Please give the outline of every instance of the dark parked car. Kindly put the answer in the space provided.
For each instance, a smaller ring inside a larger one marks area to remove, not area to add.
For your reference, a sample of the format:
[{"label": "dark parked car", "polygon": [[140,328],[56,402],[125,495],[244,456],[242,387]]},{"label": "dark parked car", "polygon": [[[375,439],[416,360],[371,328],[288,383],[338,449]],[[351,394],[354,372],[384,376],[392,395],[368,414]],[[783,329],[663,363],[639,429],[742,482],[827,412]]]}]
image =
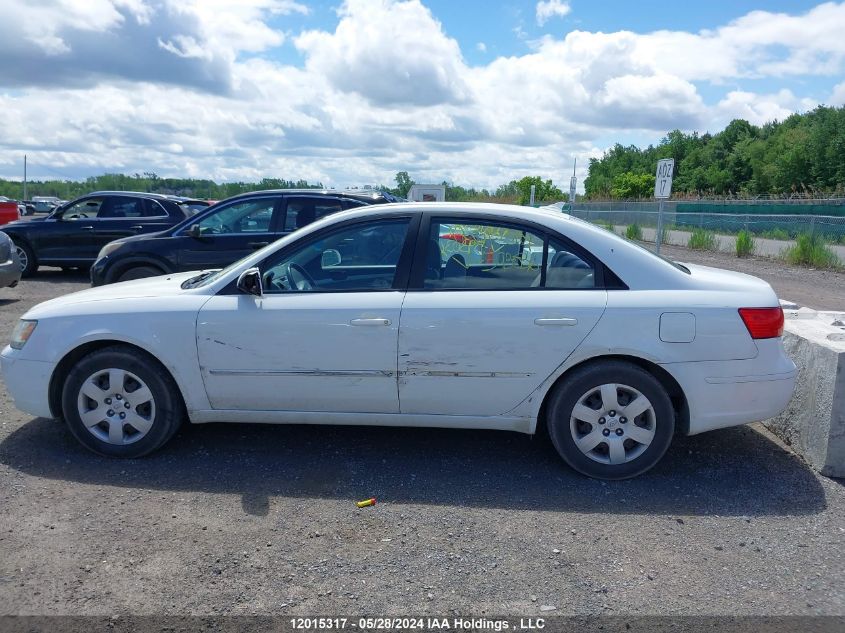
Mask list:
[{"label": "dark parked car", "polygon": [[365,190],[342,191],[324,190],[297,190],[292,189],[253,192],[239,195],[223,201],[164,231],[116,240],[103,248],[91,269],[91,281],[94,286],[175,272],[224,267],[273,241],[326,215],[347,209],[365,205],[395,202],[400,200],[388,193]]},{"label": "dark parked car", "polygon": [[94,262],[101,248],[115,239],[162,230],[183,221],[192,214],[185,200],[156,194],[129,192],[95,192],[59,206],[46,217],[17,221],[4,225],[3,229],[15,244],[23,276],[34,274],[39,265],[86,268]]},{"label": "dark parked car", "polygon": [[0,288],[16,286],[21,276],[21,272],[18,262],[18,258],[12,243],[5,233],[0,232]]}]

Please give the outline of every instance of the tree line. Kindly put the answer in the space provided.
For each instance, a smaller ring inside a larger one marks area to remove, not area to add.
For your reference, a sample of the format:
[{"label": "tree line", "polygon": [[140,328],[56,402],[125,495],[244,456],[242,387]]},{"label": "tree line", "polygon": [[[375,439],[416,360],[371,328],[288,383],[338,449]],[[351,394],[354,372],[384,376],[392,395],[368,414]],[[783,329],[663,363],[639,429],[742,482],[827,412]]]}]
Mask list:
[{"label": "tree line", "polygon": [[[80,180],[47,180],[29,181],[27,189],[27,196],[52,196],[69,200],[94,191],[138,191],[217,200],[252,191],[270,189],[310,188],[319,189],[324,188],[321,183],[312,184],[304,180],[289,180],[273,178],[265,178],[258,182],[233,182],[217,183],[211,180],[188,178],[163,178],[152,172],[130,175],[115,173],[108,173]],[[19,200],[24,199],[23,182],[0,179],[0,195]]]},{"label": "tree line", "polygon": [[682,196],[783,194],[798,193],[812,194],[842,192],[845,188],[845,107],[820,106],[810,112],[791,115],[781,122],[775,121],[757,127],[742,119],[734,119],[723,131],[713,134],[685,133],[679,130],[670,131],[656,146],[650,145],[646,148],[617,144],[601,157],[590,160],[589,175],[584,181],[587,198],[635,198],[652,196],[656,163],[661,158],[675,158],[673,194]]},{"label": "tree line", "polygon": [[[216,200],[224,199],[241,193],[271,189],[323,189],[323,183],[310,183],[304,180],[290,180],[275,178],[265,178],[257,182],[229,182],[219,183],[206,179],[160,177],[152,172],[130,174],[108,173],[78,181],[70,180],[41,180],[28,182],[28,198],[35,196],[53,196],[63,199],[70,200],[94,191],[138,191]],[[531,184],[535,185],[535,202],[559,201],[563,199],[563,192],[549,179],[544,179],[539,176],[528,176],[499,186],[496,190],[469,188],[442,181],[446,188],[446,199],[450,201],[482,201],[524,204],[529,204]],[[400,171],[395,176],[395,186],[380,185],[365,187],[369,189],[386,191],[404,198],[415,183],[407,171]],[[0,195],[19,200],[24,198],[23,182],[0,179]]]}]

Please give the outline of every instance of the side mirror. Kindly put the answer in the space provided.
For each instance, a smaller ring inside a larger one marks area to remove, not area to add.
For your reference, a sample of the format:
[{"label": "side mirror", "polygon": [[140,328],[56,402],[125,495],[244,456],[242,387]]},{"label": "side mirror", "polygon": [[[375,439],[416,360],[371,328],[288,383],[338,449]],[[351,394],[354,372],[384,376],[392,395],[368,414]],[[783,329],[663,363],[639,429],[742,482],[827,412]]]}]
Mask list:
[{"label": "side mirror", "polygon": [[322,253],[321,260],[321,268],[324,269],[338,266],[342,260],[341,253],[335,249],[328,249]]},{"label": "side mirror", "polygon": [[193,238],[199,238],[201,235],[201,229],[199,224],[192,224],[186,232],[186,236],[187,235]]},{"label": "side mirror", "polygon": [[263,296],[263,286],[260,271],[256,266],[248,269],[239,275],[237,282],[237,287],[241,292],[259,297]]}]

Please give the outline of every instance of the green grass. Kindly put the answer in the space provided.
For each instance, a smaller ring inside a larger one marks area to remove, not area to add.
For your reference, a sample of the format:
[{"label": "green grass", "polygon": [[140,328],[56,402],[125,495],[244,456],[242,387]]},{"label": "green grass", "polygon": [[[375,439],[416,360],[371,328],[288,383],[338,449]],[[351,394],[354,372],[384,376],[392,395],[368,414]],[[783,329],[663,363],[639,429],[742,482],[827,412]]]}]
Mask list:
[{"label": "green grass", "polygon": [[783,229],[777,228],[762,232],[761,236],[765,238],[779,240],[790,240],[790,233]]},{"label": "green grass", "polygon": [[641,227],[635,223],[630,225],[626,229],[626,237],[631,240],[642,241],[643,237]]},{"label": "green grass", "polygon": [[688,241],[687,247],[694,250],[708,250],[713,251],[717,250],[717,242],[716,235],[713,233],[701,228],[695,228],[692,233]]},{"label": "green grass", "polygon": [[597,220],[593,223],[612,232],[616,232],[614,230],[614,226],[611,222],[604,220]]},{"label": "green grass", "polygon": [[746,257],[750,255],[755,251],[756,243],[752,234],[746,230],[742,230],[737,234],[736,241],[736,251],[737,257]]},{"label": "green grass", "polygon": [[783,254],[784,258],[791,264],[809,266],[820,268],[842,268],[842,263],[837,256],[826,244],[821,235],[802,233],[797,236],[795,245],[786,249]]}]

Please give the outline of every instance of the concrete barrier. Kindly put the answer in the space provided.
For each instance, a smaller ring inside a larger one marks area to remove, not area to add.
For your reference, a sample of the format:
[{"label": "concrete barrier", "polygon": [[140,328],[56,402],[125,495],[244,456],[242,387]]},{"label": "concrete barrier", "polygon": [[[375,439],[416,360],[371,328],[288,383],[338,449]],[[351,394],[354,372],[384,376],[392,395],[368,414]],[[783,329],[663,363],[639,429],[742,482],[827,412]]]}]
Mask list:
[{"label": "concrete barrier", "polygon": [[765,421],[764,425],[778,436],[821,474],[834,477],[845,477],[845,313],[817,311],[782,302],[786,316],[784,338],[785,349],[798,367],[798,378],[793,396],[786,410],[778,417]]}]

